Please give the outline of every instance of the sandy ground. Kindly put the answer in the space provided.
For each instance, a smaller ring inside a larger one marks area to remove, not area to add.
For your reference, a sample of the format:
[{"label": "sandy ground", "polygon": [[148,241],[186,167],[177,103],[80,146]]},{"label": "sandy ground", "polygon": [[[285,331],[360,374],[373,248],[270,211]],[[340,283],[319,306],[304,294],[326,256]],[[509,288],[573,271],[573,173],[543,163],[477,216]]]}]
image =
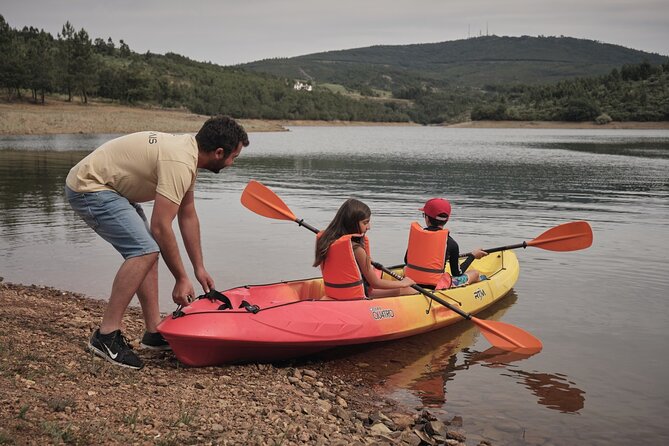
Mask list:
[{"label": "sandy ground", "polygon": [[[131,107],[102,103],[91,103],[86,105],[76,102],[70,103],[50,98],[45,105],[38,105],[26,102],[0,102],[0,134],[12,135],[31,134],[76,133],[129,133],[137,131],[152,130],[170,132],[197,132],[208,116],[198,115],[182,110],[172,110]],[[573,128],[622,129],[669,129],[669,121],[661,122],[615,122],[605,125],[597,125],[593,123],[577,123],[534,121],[473,121],[444,126],[455,128]],[[248,132],[275,131],[285,131],[287,126],[368,126],[416,126],[409,123],[369,123],[369,122],[285,120],[276,121],[245,119],[239,120]]]}]

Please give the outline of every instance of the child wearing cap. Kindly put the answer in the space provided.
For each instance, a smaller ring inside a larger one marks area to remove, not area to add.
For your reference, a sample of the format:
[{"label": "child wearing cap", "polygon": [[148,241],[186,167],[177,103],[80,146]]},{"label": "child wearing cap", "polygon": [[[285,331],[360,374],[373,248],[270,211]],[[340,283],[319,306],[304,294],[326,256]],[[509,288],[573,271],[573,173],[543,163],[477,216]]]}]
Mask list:
[{"label": "child wearing cap", "polygon": [[474,249],[462,264],[459,263],[459,246],[444,227],[451,214],[451,204],[443,198],[434,198],[427,201],[420,210],[424,213],[426,227],[422,228],[418,223],[413,223],[410,231],[409,242],[405,259],[406,266],[405,274],[413,279],[421,286],[434,288],[443,274],[446,262],[449,264],[452,278],[452,287],[474,283],[482,280],[479,272],[475,270],[467,270],[473,260],[483,258],[487,253],[480,248]]}]

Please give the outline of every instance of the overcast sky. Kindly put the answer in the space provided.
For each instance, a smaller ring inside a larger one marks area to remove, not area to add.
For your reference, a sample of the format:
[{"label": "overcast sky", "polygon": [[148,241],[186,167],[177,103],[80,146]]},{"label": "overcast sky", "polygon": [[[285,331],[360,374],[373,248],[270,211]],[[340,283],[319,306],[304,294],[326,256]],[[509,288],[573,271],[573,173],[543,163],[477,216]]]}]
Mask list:
[{"label": "overcast sky", "polygon": [[487,33],[502,36],[566,36],[596,40],[669,56],[669,0],[410,0],[190,0],[1,0],[0,13],[12,28],[34,26],[56,35],[68,19],[77,30],[84,27],[92,39],[111,37],[116,44],[122,38],[135,52],[177,53],[196,60],[229,65],[276,57],[289,57],[317,52],[385,44],[427,43],[461,39]]}]

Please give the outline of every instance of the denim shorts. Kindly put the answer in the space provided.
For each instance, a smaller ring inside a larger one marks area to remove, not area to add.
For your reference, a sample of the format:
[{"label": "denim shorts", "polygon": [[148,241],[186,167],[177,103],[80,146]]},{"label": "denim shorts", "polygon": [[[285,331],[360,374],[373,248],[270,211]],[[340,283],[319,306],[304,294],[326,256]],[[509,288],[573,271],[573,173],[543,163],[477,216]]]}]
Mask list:
[{"label": "denim shorts", "polygon": [[139,204],[131,202],[116,192],[107,190],[87,193],[76,192],[65,186],[66,197],[74,211],[99,235],[113,246],[125,259],[140,256],[159,251],[159,247],[151,234],[147,220],[143,210]]}]

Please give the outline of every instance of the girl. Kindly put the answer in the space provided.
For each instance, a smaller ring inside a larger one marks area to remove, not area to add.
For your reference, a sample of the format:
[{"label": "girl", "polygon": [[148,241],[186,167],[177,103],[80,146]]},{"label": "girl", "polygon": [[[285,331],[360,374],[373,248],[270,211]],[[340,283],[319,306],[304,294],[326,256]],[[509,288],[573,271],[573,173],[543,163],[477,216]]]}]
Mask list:
[{"label": "girl", "polygon": [[371,263],[366,233],[370,228],[371,211],[367,205],[356,199],[347,199],[340,208],[331,223],[327,227],[317,238],[316,245],[314,266],[320,266],[323,274],[326,295],[331,298],[340,300],[359,299],[365,297],[384,297],[417,293],[410,287],[416,283],[410,278],[405,278],[401,281],[387,280],[381,279],[376,273]]}]

